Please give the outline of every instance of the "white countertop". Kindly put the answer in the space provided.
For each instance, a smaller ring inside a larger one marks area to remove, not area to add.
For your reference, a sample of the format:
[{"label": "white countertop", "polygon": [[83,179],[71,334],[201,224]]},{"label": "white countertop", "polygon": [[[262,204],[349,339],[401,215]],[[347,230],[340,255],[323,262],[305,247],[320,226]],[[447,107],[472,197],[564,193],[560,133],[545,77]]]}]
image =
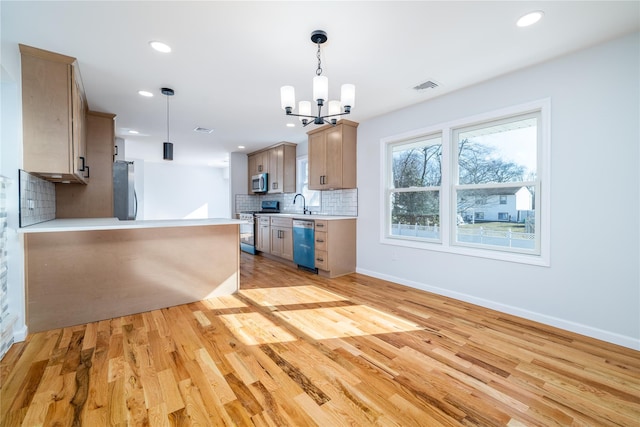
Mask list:
[{"label": "white countertop", "polygon": [[241,220],[216,218],[204,219],[187,219],[165,220],[139,220],[121,221],[116,218],[82,218],[78,219],[57,219],[44,222],[21,228],[17,231],[21,233],[56,232],[98,230],[112,230],[138,228],[184,227],[195,226],[239,224],[246,222]]},{"label": "white countertop", "polygon": [[326,215],[320,214],[304,215],[300,213],[265,213],[260,213],[255,216],[260,216],[281,217],[297,219],[306,220],[333,220],[358,219],[354,216],[348,216]]}]

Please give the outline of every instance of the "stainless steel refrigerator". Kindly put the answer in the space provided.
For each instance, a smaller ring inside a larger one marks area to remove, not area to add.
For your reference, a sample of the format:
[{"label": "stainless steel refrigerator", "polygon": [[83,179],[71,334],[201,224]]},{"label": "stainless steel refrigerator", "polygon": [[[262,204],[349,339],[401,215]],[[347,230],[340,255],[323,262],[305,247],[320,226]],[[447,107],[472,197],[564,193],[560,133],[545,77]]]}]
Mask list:
[{"label": "stainless steel refrigerator", "polygon": [[132,220],[136,219],[137,213],[137,199],[134,184],[134,166],[133,162],[123,161],[116,161],[113,163],[114,203],[114,215],[121,220]]}]

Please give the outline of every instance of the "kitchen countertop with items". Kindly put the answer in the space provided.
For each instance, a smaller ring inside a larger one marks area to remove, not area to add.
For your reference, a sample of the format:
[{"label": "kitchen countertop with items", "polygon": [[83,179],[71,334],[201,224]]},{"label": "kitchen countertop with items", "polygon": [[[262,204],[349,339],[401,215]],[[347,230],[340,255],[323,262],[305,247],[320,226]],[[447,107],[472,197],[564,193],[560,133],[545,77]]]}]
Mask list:
[{"label": "kitchen countertop with items", "polygon": [[244,223],[244,221],[233,219],[222,219],[218,218],[200,219],[153,220],[129,220],[121,221],[117,218],[79,218],[77,219],[56,219],[20,228],[19,232],[24,233],[62,232],[71,231],[102,230],[132,229],[139,228],[187,227],[194,226],[223,225]]},{"label": "kitchen countertop with items", "polygon": [[298,220],[336,220],[355,219],[358,217],[352,216],[341,216],[333,215],[313,214],[291,213],[256,213],[256,216],[282,217],[288,218],[292,218]]}]

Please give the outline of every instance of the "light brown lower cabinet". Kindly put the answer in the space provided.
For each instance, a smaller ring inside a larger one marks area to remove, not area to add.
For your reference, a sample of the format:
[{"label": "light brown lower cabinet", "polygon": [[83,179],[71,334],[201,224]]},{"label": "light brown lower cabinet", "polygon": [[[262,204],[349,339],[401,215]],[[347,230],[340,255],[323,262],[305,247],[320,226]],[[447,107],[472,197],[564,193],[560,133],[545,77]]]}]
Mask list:
[{"label": "light brown lower cabinet", "polygon": [[318,274],[329,277],[335,277],[347,274],[354,273],[356,269],[356,219],[331,220],[315,220],[314,244],[315,250],[315,266],[318,270]]},{"label": "light brown lower cabinet", "polygon": [[28,233],[24,234],[25,254],[25,276],[27,296],[27,323],[30,333],[87,323],[197,301],[211,297],[235,293],[239,287],[239,225],[220,225],[80,231]]},{"label": "light brown lower cabinet", "polygon": [[293,260],[293,239],[292,218],[283,218],[271,217],[271,254],[287,260]]},{"label": "light brown lower cabinet", "polygon": [[258,223],[257,234],[255,237],[255,244],[258,251],[269,253],[271,249],[270,221],[270,218],[266,216],[259,216],[255,219]]}]

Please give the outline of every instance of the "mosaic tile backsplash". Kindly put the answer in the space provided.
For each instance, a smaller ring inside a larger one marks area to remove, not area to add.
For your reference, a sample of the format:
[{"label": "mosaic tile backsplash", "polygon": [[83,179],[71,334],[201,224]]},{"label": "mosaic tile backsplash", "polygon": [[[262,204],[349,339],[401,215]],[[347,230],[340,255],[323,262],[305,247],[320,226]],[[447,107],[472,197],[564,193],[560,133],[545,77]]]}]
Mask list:
[{"label": "mosaic tile backsplash", "polygon": [[20,227],[31,225],[46,221],[55,219],[55,209],[56,205],[55,192],[55,184],[32,175],[24,171],[20,170]]},{"label": "mosaic tile backsplash", "polygon": [[[320,214],[347,216],[358,216],[358,196],[357,189],[345,189],[343,190],[333,190],[321,191],[321,203]],[[303,206],[299,203],[294,206],[293,201],[295,194],[262,195],[251,195],[239,194],[235,196],[235,213],[260,210],[262,200],[276,200],[280,202],[280,208],[282,212],[301,212]]]}]

